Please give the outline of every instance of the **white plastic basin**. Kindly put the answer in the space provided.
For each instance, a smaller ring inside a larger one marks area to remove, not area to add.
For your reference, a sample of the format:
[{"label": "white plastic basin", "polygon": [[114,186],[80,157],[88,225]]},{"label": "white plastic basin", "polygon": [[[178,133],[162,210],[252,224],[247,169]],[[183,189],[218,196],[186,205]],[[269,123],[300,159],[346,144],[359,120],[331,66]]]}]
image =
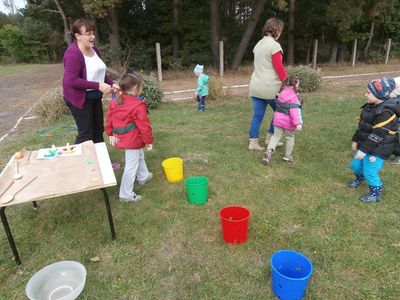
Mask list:
[{"label": "white plastic basin", "polygon": [[84,288],[87,272],[85,267],[78,262],[72,261],[62,261],[60,262],[54,263],[43,268],[31,277],[26,287],[26,294],[29,299],[34,300],[72,300],[77,298]]}]

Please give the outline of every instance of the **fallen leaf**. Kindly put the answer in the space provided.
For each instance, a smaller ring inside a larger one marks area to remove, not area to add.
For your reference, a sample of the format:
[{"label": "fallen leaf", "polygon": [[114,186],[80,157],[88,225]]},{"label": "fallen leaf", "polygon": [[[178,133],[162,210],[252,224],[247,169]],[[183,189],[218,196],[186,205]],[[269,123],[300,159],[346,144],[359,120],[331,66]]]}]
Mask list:
[{"label": "fallen leaf", "polygon": [[99,262],[100,261],[100,257],[96,256],[89,259],[93,262]]}]

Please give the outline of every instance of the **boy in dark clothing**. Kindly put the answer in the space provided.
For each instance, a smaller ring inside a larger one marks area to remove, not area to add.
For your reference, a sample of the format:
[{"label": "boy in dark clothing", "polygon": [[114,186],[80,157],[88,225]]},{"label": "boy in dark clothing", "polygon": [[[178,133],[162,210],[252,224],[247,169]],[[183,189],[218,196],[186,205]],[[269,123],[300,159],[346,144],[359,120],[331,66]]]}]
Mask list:
[{"label": "boy in dark clothing", "polygon": [[351,161],[350,166],[354,173],[356,178],[348,184],[350,188],[357,188],[364,180],[368,183],[370,190],[368,194],[360,197],[361,202],[379,202],[383,186],[379,176],[379,172],[382,168],[385,160],[392,154],[394,147],[398,140],[397,123],[400,116],[400,106],[389,98],[390,92],[396,87],[393,78],[384,78],[377,80],[373,80],[367,86],[367,91],[365,95],[367,99],[367,103],[362,106],[362,110],[358,127],[352,139],[352,148],[356,153],[354,159]]}]

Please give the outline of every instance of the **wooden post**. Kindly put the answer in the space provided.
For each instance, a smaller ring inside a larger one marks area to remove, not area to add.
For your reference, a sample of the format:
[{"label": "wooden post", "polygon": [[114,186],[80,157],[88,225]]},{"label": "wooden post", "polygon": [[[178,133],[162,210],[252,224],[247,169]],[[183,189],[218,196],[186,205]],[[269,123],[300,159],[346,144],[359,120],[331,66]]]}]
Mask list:
[{"label": "wooden post", "polygon": [[318,45],[318,41],[316,38],[314,41],[313,57],[313,70],[316,70],[317,57]]},{"label": "wooden post", "polygon": [[156,53],[157,63],[158,77],[158,81],[162,82],[162,69],[161,56],[160,43],[157,42],[156,45]]},{"label": "wooden post", "polygon": [[224,54],[223,41],[220,41],[219,44],[219,69],[220,77],[223,77],[224,73]]},{"label": "wooden post", "polygon": [[353,45],[352,61],[352,65],[354,68],[356,59],[357,47],[357,39],[355,39]]},{"label": "wooden post", "polygon": [[390,53],[391,43],[391,39],[389,38],[387,42],[386,52],[385,63],[386,64],[388,64],[389,55]]}]

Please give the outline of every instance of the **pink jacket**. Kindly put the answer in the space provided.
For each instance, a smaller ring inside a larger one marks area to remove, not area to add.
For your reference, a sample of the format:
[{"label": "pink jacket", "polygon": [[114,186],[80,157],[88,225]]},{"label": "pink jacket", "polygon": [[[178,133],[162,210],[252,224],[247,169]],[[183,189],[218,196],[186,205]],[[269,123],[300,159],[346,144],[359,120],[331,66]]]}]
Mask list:
[{"label": "pink jacket", "polygon": [[[301,107],[297,107],[301,105],[301,101],[293,86],[286,86],[278,95],[276,102],[277,108],[274,114],[274,118],[273,123],[276,126],[284,128],[289,130],[294,131],[297,125],[303,124]],[[288,108],[289,103],[295,106],[295,107]],[[280,107],[279,104],[283,104]],[[287,114],[284,112],[286,110]]]}]

